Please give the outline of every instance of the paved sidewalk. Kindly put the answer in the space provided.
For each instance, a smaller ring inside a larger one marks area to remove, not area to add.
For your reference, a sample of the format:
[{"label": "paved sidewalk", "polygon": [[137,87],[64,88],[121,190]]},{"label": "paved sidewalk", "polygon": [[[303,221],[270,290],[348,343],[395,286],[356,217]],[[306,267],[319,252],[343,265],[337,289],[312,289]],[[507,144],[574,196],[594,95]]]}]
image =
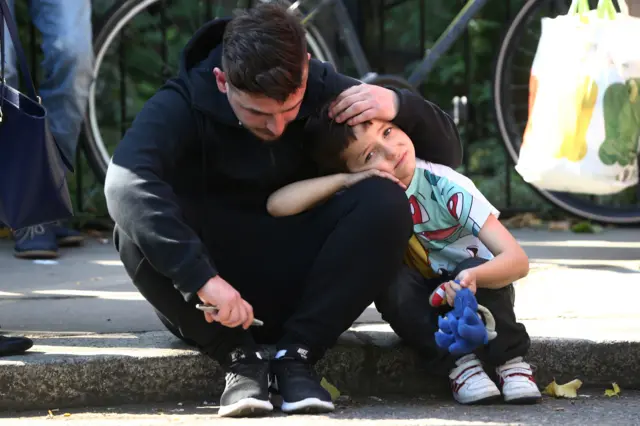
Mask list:
[{"label": "paved sidewalk", "polygon": [[[532,336],[549,337],[582,338],[598,340],[640,340],[640,310],[637,302],[640,298],[640,229],[616,229],[597,234],[519,230],[514,232],[530,257],[531,269],[530,275],[516,284],[516,311],[519,319],[526,324]],[[0,329],[31,333],[58,332],[122,333],[127,332],[165,331],[153,311],[130,282],[111,243],[101,244],[92,238],[84,247],[63,249],[55,265],[17,259],[12,256],[13,244],[7,240],[0,240]],[[357,322],[378,324],[381,320],[374,307],[370,307]]]},{"label": "paved sidewalk", "polygon": [[581,426],[588,425],[637,425],[640,408],[640,393],[626,390],[619,397],[609,398],[599,392],[583,393],[575,400],[545,398],[542,404],[532,405],[506,405],[500,403],[482,406],[461,406],[449,399],[424,397],[416,398],[405,398],[369,397],[338,400],[336,412],[326,415],[286,415],[277,411],[268,417],[239,419],[221,418],[217,416],[218,406],[210,401],[201,401],[197,403],[147,404],[140,406],[126,406],[91,409],[60,410],[48,415],[47,411],[12,414],[3,419],[0,414],[0,426],[49,426],[61,423],[80,426],[173,426],[177,425],[200,426],[235,426],[239,424],[261,426],[363,426],[367,425],[384,426],[415,426],[472,425],[476,426],[539,425]]},{"label": "paved sidewalk", "polygon": [[[0,239],[0,330],[20,332],[35,337],[36,345],[27,356],[0,358],[0,409],[26,409],[52,405],[67,406],[196,398],[221,391],[220,371],[215,364],[180,344],[164,330],[151,309],[130,283],[111,244],[88,241],[85,247],[62,250],[60,259],[53,264],[14,259],[10,241]],[[602,386],[614,380],[627,387],[640,388],[640,277],[640,229],[609,229],[597,234],[519,230],[514,233],[530,256],[532,267],[530,275],[516,284],[516,313],[534,338],[530,358],[537,366],[539,380],[583,378],[586,385]],[[370,307],[318,368],[344,391],[365,394],[380,392],[438,392],[444,388],[442,382],[426,380],[414,355],[401,346],[387,325],[382,323],[374,307]]]}]

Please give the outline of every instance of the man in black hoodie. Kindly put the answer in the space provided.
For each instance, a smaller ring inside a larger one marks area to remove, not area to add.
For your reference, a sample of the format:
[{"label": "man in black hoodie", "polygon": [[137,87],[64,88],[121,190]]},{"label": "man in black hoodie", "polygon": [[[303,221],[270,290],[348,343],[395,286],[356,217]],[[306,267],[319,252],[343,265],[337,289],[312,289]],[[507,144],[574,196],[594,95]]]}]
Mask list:
[{"label": "man in black hoodie", "polygon": [[[109,211],[116,223],[115,243],[128,275],[170,330],[219,362],[226,371],[226,386],[221,399],[220,416],[240,416],[265,413],[274,409],[269,399],[269,377],[276,378],[272,391],[279,393],[283,411],[290,413],[333,411],[330,397],[321,386],[312,366],[397,274],[411,231],[411,219],[404,191],[391,181],[378,178],[367,179],[307,213],[287,218],[273,218],[266,211],[266,200],[273,191],[289,183],[318,174],[308,154],[304,126],[307,116],[340,93],[330,113],[337,120],[356,124],[375,117],[393,121],[411,136],[418,156],[457,168],[461,161],[461,146],[452,120],[436,106],[407,91],[396,91],[364,84],[336,73],[331,66],[308,57],[303,26],[283,8],[272,4],[262,4],[231,19],[214,20],[199,30],[184,49],[179,76],[167,82],[146,104],[116,150],[108,170],[105,189]],[[261,343],[275,344],[277,353],[271,362],[260,348]],[[194,307],[199,302],[217,306],[218,314],[204,314]],[[264,322],[263,327],[250,327],[254,316]]]}]

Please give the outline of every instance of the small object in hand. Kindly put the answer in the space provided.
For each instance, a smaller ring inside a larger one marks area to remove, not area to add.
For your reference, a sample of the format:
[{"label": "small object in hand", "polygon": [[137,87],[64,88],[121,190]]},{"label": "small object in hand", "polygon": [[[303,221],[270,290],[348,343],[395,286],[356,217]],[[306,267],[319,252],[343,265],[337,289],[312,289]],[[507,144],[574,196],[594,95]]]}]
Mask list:
[{"label": "small object in hand", "polygon": [[[219,309],[215,306],[206,304],[198,304],[197,303],[196,308],[204,312],[208,312],[213,314],[217,314]],[[252,321],[252,326],[263,326],[264,324],[261,320],[257,319],[254,318],[253,323]]]},{"label": "small object in hand", "polygon": [[[478,304],[474,294],[467,288],[460,288],[456,293],[454,307],[444,316],[438,316],[438,329],[435,333],[436,344],[440,347],[455,355],[464,355],[470,353],[477,348],[486,344],[497,336],[495,329],[495,320],[490,311]],[[429,299],[431,306],[440,307],[447,304],[445,285],[443,284],[434,290]],[[478,312],[482,313],[484,317],[484,323]],[[460,285],[459,281],[455,280],[456,284]]]}]

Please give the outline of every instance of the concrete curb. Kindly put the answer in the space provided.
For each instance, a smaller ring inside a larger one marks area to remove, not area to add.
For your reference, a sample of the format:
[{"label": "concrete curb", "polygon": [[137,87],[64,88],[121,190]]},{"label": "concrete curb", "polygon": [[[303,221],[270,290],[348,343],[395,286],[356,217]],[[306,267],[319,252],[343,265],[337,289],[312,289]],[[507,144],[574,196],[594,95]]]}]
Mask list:
[{"label": "concrete curb", "polygon": [[[168,333],[151,332],[132,335],[107,335],[59,336],[38,338],[31,354],[0,359],[0,409],[13,411],[88,406],[108,406],[129,403],[194,400],[199,401],[216,401],[223,388],[223,373],[215,362],[188,348]],[[318,372],[345,393],[354,395],[427,394],[449,393],[447,381],[428,376],[422,371],[418,357],[411,350],[400,344],[398,338],[383,325],[357,327],[344,334],[339,343],[318,365]],[[536,378],[542,387],[555,378],[559,383],[579,377],[587,387],[608,386],[615,381],[624,389],[640,389],[640,342],[534,338],[528,359],[536,368]]]}]

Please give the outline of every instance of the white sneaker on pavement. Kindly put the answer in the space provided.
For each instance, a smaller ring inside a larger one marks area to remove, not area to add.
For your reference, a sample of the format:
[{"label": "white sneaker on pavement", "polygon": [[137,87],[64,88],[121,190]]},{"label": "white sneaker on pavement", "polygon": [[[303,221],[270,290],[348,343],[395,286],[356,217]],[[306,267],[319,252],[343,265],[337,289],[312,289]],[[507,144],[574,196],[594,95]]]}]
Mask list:
[{"label": "white sneaker on pavement", "polygon": [[510,403],[535,403],[541,400],[541,394],[534,379],[532,370],[529,364],[523,361],[523,357],[517,357],[496,368],[496,372],[499,378],[500,386],[505,402]]},{"label": "white sneaker on pavement", "polygon": [[474,404],[490,402],[500,397],[500,391],[496,385],[485,372],[479,359],[472,353],[461,358],[456,361],[456,367],[452,369],[449,375],[451,386],[455,400],[462,404]]}]

